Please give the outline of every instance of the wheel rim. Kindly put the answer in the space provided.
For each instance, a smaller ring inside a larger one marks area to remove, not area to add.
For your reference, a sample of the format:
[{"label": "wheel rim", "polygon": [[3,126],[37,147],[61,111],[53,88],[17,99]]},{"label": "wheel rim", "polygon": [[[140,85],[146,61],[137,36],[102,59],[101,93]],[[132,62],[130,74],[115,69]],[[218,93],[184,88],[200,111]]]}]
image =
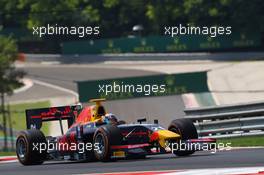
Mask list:
[{"label": "wheel rim", "polygon": [[98,145],[98,148],[96,149],[95,150],[96,153],[100,155],[103,155],[105,151],[105,142],[102,134],[98,134],[95,139],[95,143],[99,144]]},{"label": "wheel rim", "polygon": [[26,144],[24,139],[19,139],[18,141],[17,148],[17,152],[19,159],[24,160],[25,159],[26,151]]}]

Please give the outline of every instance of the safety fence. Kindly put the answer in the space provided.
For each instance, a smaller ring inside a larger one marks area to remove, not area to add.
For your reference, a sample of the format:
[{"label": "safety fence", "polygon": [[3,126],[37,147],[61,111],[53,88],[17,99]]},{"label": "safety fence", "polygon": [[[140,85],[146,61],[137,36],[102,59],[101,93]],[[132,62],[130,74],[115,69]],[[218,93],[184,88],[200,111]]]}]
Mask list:
[{"label": "safety fence", "polygon": [[189,109],[185,109],[186,117],[192,120],[195,124],[197,128],[198,132],[201,137],[222,138],[226,138],[244,136],[251,136],[264,135],[264,102],[257,103],[253,103],[233,105],[226,105],[214,107],[210,107]]},{"label": "safety fence", "polygon": [[103,39],[83,41],[76,41],[64,42],[62,45],[62,54],[88,54],[125,53],[163,53],[180,52],[203,51],[219,51],[239,49],[248,48],[257,48],[261,46],[261,40],[258,34],[249,34],[235,33],[228,36],[221,36],[213,38],[208,36],[202,35],[194,35],[190,36],[184,35],[175,37],[163,36],[134,37],[130,38],[123,38]]}]

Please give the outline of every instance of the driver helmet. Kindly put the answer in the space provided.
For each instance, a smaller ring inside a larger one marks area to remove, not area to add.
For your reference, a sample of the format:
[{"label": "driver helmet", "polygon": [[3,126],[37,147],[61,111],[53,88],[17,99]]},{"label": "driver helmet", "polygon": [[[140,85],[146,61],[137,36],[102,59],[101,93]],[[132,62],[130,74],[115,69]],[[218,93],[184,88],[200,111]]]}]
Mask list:
[{"label": "driver helmet", "polygon": [[109,123],[114,124],[118,122],[116,121],[118,121],[116,116],[115,115],[111,113],[107,113],[104,117],[104,121],[107,123]]}]

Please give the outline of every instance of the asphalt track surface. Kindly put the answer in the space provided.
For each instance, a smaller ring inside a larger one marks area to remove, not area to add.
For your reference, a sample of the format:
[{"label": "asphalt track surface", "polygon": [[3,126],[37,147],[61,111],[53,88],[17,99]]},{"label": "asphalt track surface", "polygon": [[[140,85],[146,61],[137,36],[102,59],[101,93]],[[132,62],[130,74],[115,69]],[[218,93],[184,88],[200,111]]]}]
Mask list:
[{"label": "asphalt track surface", "polygon": [[[27,66],[18,67],[19,70],[23,70],[26,74],[26,78],[39,81],[67,89],[72,91],[77,92],[77,85],[76,81],[92,80],[96,80],[114,78],[128,77],[149,75],[160,74],[159,72],[127,69],[110,68],[100,67],[92,65],[91,66],[73,65],[68,66],[66,65],[44,65],[40,64],[34,64],[34,66],[30,66],[26,65]],[[71,96],[73,95],[60,90],[48,87],[34,83],[33,87],[23,92],[17,93],[10,97],[8,97],[8,101],[13,102],[33,101],[39,99],[47,99],[51,97],[58,97]]]},{"label": "asphalt track surface", "polygon": [[[20,68],[27,72],[27,78],[40,81],[61,87],[77,92],[77,88],[76,81],[91,80],[96,80],[114,78],[129,77],[162,74],[161,72],[153,71],[138,70],[126,68],[122,69],[122,65],[116,65],[98,64],[80,65],[76,64],[70,65],[50,65],[36,64],[32,66],[27,66]],[[112,102],[109,101],[105,103],[105,107],[127,122],[135,122],[140,117],[145,117],[148,121],[152,121],[158,117],[156,116],[164,116],[159,121],[163,126],[167,127],[171,121],[184,116],[184,102],[180,95],[173,95],[175,96],[153,97],[138,98],[126,100],[116,100]],[[44,87],[34,84],[30,89],[22,93],[17,94],[12,98],[19,101],[28,101],[31,99],[47,99],[47,97],[55,97],[59,100],[59,97],[64,97],[70,94],[51,88]],[[131,106],[133,106],[133,108],[126,109]]]},{"label": "asphalt track surface", "polygon": [[128,77],[139,76],[149,75],[160,74],[159,72],[147,71],[139,70],[135,70],[111,68],[90,67],[72,66],[53,66],[49,67],[45,66],[42,66],[38,67],[27,67],[23,69],[27,74],[27,77],[34,79],[40,80],[48,83],[56,85],[75,91],[77,91],[77,88],[76,81],[92,80],[96,80],[114,78]]},{"label": "asphalt track surface", "polygon": [[186,157],[177,157],[170,154],[166,155],[162,155],[150,156],[145,159],[135,160],[119,160],[112,162],[105,162],[107,163],[99,162],[47,162],[42,165],[32,166],[24,166],[19,163],[6,163],[0,164],[0,175],[41,175],[54,174],[58,175],[65,174],[82,174],[99,173],[120,172],[143,171],[170,170],[198,169],[209,168],[219,168],[242,167],[250,167],[263,166],[263,161],[264,149],[243,149],[241,150],[234,150],[217,152],[215,155],[209,152],[198,152],[193,155]]}]

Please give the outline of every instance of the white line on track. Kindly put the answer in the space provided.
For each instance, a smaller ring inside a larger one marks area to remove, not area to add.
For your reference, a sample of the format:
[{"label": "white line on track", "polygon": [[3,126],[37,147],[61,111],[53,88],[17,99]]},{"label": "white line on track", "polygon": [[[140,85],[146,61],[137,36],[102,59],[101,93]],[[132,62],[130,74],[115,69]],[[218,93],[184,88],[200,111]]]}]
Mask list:
[{"label": "white line on track", "polygon": [[[203,175],[232,175],[236,174],[245,175],[262,174],[264,170],[264,167],[235,167],[233,168],[219,168],[199,169],[192,169],[172,170],[152,171],[144,171],[124,172],[119,172],[105,173],[91,174],[94,175],[134,175],[132,174],[139,175],[145,175],[143,174],[151,175],[149,174],[158,175]],[[81,175],[85,175],[87,174],[83,174]]]},{"label": "white line on track", "polygon": [[33,82],[29,79],[25,78],[20,81],[25,85],[19,88],[14,90],[14,92],[15,94],[26,91],[27,90],[33,86]]},{"label": "white line on track", "polygon": [[79,94],[76,92],[72,90],[65,88],[55,85],[45,82],[33,79],[32,80],[33,82],[40,85],[48,87],[59,90],[59,91],[63,91],[64,92],[69,93],[75,96],[76,100],[80,99],[79,98]]},{"label": "white line on track", "polygon": [[17,160],[10,160],[8,161],[0,161],[0,164],[10,163],[14,163],[19,161]]},{"label": "white line on track", "polygon": [[9,163],[18,162],[17,157],[18,156],[0,156],[0,164],[7,163]]}]

